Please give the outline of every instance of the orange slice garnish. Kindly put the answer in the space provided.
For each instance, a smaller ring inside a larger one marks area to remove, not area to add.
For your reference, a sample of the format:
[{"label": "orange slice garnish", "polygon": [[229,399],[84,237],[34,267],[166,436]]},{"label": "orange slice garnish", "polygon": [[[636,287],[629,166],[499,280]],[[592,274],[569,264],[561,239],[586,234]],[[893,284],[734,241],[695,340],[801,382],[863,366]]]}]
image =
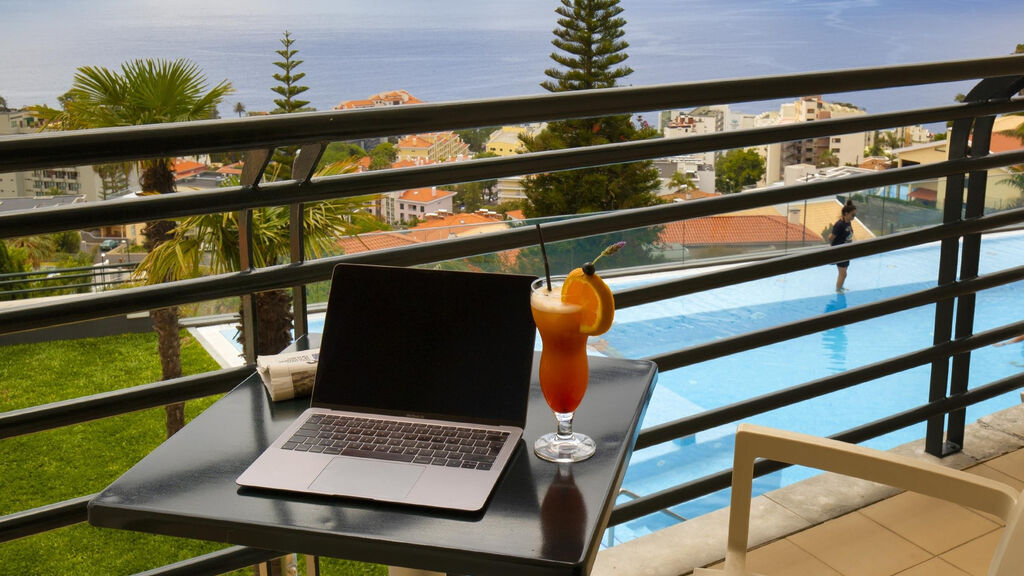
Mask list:
[{"label": "orange slice garnish", "polygon": [[561,301],[581,306],[581,317],[580,332],[589,335],[599,335],[608,331],[612,324],[614,316],[614,299],[611,290],[597,274],[587,276],[580,268],[576,268],[568,275],[563,284],[561,294]]}]

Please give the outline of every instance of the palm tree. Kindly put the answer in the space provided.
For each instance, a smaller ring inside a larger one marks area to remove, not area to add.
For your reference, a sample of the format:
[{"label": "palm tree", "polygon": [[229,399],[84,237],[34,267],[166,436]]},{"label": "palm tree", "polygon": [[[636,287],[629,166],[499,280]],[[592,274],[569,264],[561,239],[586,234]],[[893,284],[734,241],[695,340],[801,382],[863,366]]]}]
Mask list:
[{"label": "palm tree", "polygon": [[1016,207],[1024,206],[1024,170],[1017,168],[1012,168],[1009,176],[999,181],[1000,184],[1006,184],[1017,189],[1020,193],[1020,197],[1016,202]]},{"label": "palm tree", "polygon": [[839,162],[839,158],[833,153],[831,149],[825,149],[821,154],[818,159],[817,167],[831,167],[838,166]]},{"label": "palm tree", "polygon": [[[39,106],[34,109],[48,129],[69,130],[191,121],[210,118],[223,98],[234,90],[226,79],[207,91],[207,78],[195,64],[187,60],[145,59],[122,63],[120,72],[101,67],[80,67],[75,74],[72,88],[62,100],[62,111]],[[158,336],[163,379],[175,378],[181,376],[180,345],[177,307],[150,311]],[[143,194],[162,194],[176,192],[170,157],[141,161],[138,166]],[[170,221],[148,222],[143,231],[146,249],[151,251],[173,236],[174,223]],[[184,425],[184,403],[167,406],[167,436],[171,435]],[[150,274],[149,281],[156,284],[167,279]]]},{"label": "palm tree", "polygon": [[672,188],[678,191],[681,189],[685,191],[694,190],[697,188],[696,184],[691,176],[683,172],[676,171],[668,181],[668,187]]},{"label": "palm tree", "polygon": [[56,250],[56,246],[52,236],[29,236],[11,239],[8,244],[14,248],[19,248],[23,250],[33,269],[39,269],[43,261],[52,257]]},{"label": "palm tree", "polygon": [[[240,270],[240,259],[237,211],[220,214],[207,214],[190,217],[179,221],[172,238],[156,248],[139,264],[135,273],[141,277],[149,276],[174,280],[193,278],[205,273],[216,274]],[[337,253],[337,240],[342,236],[362,231],[376,223],[376,219],[363,209],[366,202],[373,200],[372,196],[327,201],[306,206],[303,215],[306,258],[315,258]],[[290,257],[289,206],[274,206],[255,210],[253,214],[253,266],[262,267],[286,263]],[[291,297],[287,290],[274,290],[257,294],[257,354],[275,354],[291,343],[292,320]],[[354,172],[358,166],[355,158],[348,158],[320,169],[314,176],[319,177]],[[228,179],[223,185],[236,185]]]},{"label": "palm tree", "polygon": [[246,110],[245,105],[241,102],[237,102],[234,106],[233,111],[237,113],[240,118],[245,114]]}]

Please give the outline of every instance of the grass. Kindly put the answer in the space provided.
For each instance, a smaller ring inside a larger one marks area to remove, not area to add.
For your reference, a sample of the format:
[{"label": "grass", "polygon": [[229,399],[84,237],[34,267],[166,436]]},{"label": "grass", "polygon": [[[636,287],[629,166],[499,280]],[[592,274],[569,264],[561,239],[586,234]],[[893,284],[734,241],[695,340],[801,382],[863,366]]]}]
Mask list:
[{"label": "grass", "polygon": [[[164,409],[156,408],[42,432],[0,440],[0,516],[100,491],[156,447],[164,440]],[[155,334],[133,334],[108,337],[0,347],[0,413],[151,382],[160,380],[160,367]],[[0,574],[58,574],[95,575],[131,574],[221,549],[225,544],[97,528],[83,523],[0,544]],[[195,374],[220,368],[199,343],[183,332],[182,358],[183,374]],[[322,559],[323,575],[386,575],[385,567],[337,560]],[[186,402],[186,422],[193,418],[217,399],[213,397]],[[236,574],[252,574],[247,569]]]}]

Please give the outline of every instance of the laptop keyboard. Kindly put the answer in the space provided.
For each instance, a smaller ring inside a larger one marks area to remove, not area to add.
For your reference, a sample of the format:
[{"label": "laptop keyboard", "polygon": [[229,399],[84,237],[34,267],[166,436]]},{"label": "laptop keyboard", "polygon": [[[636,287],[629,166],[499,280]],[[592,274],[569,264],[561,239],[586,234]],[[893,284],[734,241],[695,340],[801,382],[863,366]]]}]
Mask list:
[{"label": "laptop keyboard", "polygon": [[489,471],[497,455],[509,436],[507,432],[464,427],[426,424],[334,415],[315,414],[310,416],[288,441],[283,444],[282,449],[442,466]]}]

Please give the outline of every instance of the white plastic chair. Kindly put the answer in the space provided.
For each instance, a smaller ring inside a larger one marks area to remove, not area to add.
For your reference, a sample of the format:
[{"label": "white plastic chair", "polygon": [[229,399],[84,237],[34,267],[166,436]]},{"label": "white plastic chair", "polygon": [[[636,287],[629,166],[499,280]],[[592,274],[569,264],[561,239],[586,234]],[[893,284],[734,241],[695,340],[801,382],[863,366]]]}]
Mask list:
[{"label": "white plastic chair", "polygon": [[991,479],[890,453],[824,438],[748,424],[742,424],[737,428],[728,536],[724,570],[699,568],[694,571],[694,576],[757,576],[747,571],[746,558],[754,460],[759,458],[811,467],[881,483],[941,499],[995,515],[1005,521],[1005,528],[989,567],[988,576],[1019,576],[1024,573],[1024,529],[1020,525],[1024,520],[1024,499],[1015,489]]}]

